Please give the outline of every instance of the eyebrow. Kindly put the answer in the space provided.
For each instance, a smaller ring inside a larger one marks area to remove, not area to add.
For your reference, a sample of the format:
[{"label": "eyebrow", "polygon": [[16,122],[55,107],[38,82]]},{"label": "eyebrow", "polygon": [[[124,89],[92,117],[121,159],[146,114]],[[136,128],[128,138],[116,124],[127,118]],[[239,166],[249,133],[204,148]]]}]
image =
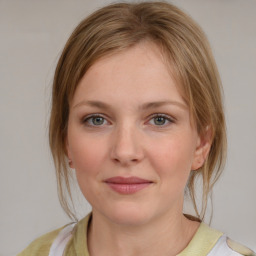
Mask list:
[{"label": "eyebrow", "polygon": [[[176,101],[158,101],[154,102],[148,102],[143,104],[139,106],[139,110],[145,110],[163,106],[166,105],[175,105],[183,109],[187,109],[187,106],[183,103]],[[102,109],[107,110],[111,109],[111,105],[108,104],[100,101],[94,101],[90,100],[86,101],[84,100],[75,105],[73,108],[75,108],[86,105],[93,107],[96,107]]]}]

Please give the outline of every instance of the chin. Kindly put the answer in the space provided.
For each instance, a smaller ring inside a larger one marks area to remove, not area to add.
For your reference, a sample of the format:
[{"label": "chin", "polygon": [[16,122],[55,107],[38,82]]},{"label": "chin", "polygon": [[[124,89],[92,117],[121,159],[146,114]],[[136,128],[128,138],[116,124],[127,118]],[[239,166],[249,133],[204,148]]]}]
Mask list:
[{"label": "chin", "polygon": [[141,208],[143,207],[138,207],[138,205],[125,205],[127,206],[122,205],[121,207],[113,207],[107,211],[106,210],[103,214],[112,222],[119,225],[136,226],[144,225],[150,221],[152,213],[146,209]]}]

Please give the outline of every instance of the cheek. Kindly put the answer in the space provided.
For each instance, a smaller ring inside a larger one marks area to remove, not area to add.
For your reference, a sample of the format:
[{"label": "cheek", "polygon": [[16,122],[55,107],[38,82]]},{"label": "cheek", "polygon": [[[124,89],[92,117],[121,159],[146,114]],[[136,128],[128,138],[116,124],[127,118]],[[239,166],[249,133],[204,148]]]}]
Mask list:
[{"label": "cheek", "polygon": [[74,167],[76,170],[78,178],[80,177],[93,175],[93,176],[97,175],[100,170],[100,166],[103,159],[106,157],[105,154],[106,151],[104,147],[104,143],[100,143],[99,141],[95,141],[91,136],[70,136],[70,140],[69,141],[71,142],[69,146],[70,153]]},{"label": "cheek", "polygon": [[92,191],[97,194],[99,189],[98,186],[98,181],[100,181],[104,158],[106,157],[105,154],[106,151],[104,147],[104,143],[100,143],[99,141],[96,141],[89,136],[77,136],[77,138],[72,137],[72,142],[70,146],[70,150],[72,155],[72,159],[76,173],[77,181],[81,191],[86,199],[90,202],[93,195]]},{"label": "cheek", "polygon": [[154,165],[154,169],[158,171],[158,175],[167,178],[180,182],[186,183],[186,181],[191,170],[192,163],[193,159],[193,152],[194,152],[192,143],[190,143],[191,138],[187,140],[181,137],[177,137],[173,139],[167,140],[155,147],[151,152],[152,158],[154,161],[150,164]]},{"label": "cheek", "polygon": [[183,200],[184,192],[189,176],[191,169],[191,152],[188,148],[184,148],[183,143],[178,141],[175,141],[163,144],[162,146],[157,147],[153,153],[154,155],[154,162],[151,162],[151,164],[156,171],[159,179],[159,186],[163,199],[170,205],[176,200]]}]

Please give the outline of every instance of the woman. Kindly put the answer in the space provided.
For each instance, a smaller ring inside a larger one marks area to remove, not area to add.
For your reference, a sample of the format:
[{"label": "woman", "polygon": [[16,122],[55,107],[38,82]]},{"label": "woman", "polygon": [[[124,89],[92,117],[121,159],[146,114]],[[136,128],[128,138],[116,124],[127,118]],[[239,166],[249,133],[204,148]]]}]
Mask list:
[{"label": "woman", "polygon": [[[54,79],[52,95],[52,107],[50,123],[50,145],[55,163],[61,204],[70,217],[75,217],[64,195],[64,186],[71,196],[69,181],[70,173],[75,172],[79,186],[84,196],[92,206],[92,213],[78,222],[47,234],[33,242],[21,255],[175,255],[255,255],[252,251],[233,242],[220,232],[212,229],[202,222],[206,210],[208,194],[221,173],[225,159],[226,145],[225,123],[222,104],[221,85],[217,69],[206,37],[195,22],[173,5],[159,2],[145,2],[137,4],[113,4],[100,9],[79,24],[67,42],[57,66]],[[197,208],[195,200],[195,180],[197,176],[202,177],[203,183],[203,200],[201,211]],[[195,208],[196,217],[183,214],[184,192],[187,188]]]}]

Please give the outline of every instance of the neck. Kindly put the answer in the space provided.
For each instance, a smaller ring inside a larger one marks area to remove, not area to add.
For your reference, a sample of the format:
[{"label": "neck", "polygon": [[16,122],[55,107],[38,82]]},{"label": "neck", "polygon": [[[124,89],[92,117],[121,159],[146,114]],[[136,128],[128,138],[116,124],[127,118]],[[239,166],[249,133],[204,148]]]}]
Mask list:
[{"label": "neck", "polygon": [[171,256],[176,255],[186,247],[194,235],[200,223],[189,220],[182,214],[178,214],[168,215],[146,224],[130,226],[116,224],[97,213],[93,213],[92,221],[88,233],[88,244],[90,256],[106,255],[117,256],[131,256],[138,255],[142,256],[165,255]]}]

